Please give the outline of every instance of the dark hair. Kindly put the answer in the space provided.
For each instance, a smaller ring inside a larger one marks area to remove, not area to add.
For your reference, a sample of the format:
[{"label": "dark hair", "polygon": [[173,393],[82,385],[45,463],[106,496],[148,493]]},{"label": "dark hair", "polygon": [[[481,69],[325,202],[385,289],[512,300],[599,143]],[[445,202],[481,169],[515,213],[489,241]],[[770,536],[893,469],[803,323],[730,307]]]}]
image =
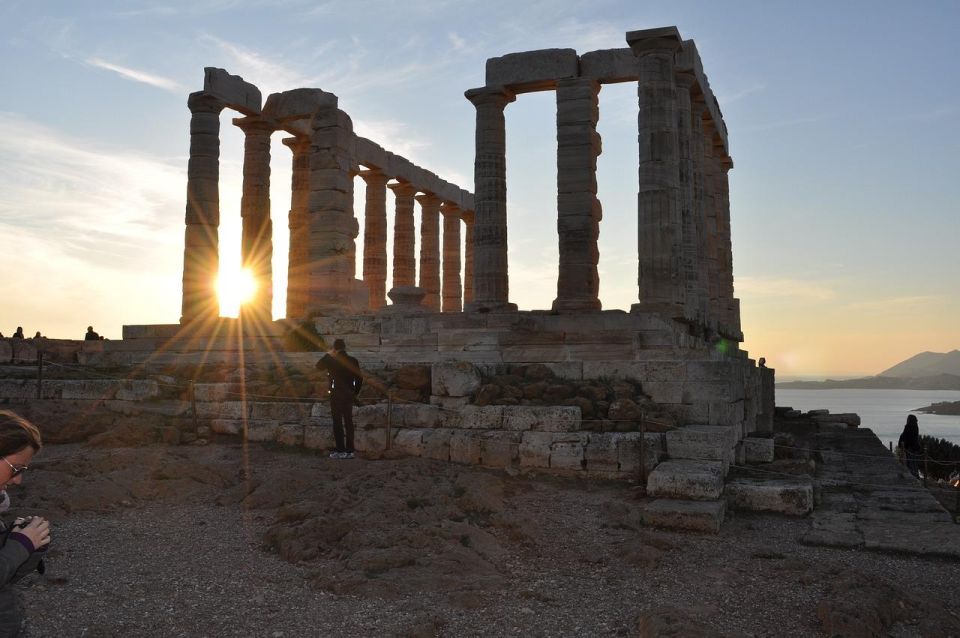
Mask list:
[{"label": "dark hair", "polygon": [[42,441],[40,431],[36,426],[26,419],[9,410],[0,410],[0,457],[16,453],[29,446],[38,452],[42,446]]},{"label": "dark hair", "polygon": [[909,414],[907,417],[907,425],[919,426],[918,425],[918,421],[917,416],[913,414]]},{"label": "dark hair", "polygon": [[345,341],[339,338],[334,340],[333,346],[334,350],[339,351],[345,351],[346,349]]}]

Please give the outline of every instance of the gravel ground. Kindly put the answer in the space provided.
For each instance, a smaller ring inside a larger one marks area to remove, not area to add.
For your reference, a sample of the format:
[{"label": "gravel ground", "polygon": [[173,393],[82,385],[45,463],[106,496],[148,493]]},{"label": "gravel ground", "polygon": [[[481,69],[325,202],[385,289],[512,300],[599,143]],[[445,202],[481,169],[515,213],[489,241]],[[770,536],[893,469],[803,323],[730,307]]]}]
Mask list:
[{"label": "gravel ground", "polygon": [[39,513],[49,516],[55,526],[46,575],[30,577],[22,586],[30,636],[279,636],[680,635],[780,636],[843,635],[959,635],[960,563],[799,545],[797,538],[809,527],[809,520],[737,513],[716,537],[640,528],[638,515],[645,502],[629,484],[509,474],[418,459],[333,461],[311,454],[228,444],[206,446],[104,449],[79,446],[48,446],[38,458],[23,489],[12,493],[16,514]]}]

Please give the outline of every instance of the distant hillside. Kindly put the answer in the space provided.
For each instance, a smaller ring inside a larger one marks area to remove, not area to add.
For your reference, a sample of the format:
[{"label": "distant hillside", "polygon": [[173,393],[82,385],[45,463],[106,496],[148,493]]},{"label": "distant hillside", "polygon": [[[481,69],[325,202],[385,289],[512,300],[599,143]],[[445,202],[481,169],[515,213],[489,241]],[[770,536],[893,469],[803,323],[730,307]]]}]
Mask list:
[{"label": "distant hillside", "polygon": [[960,349],[945,353],[925,352],[916,355],[880,373],[881,377],[914,378],[935,376],[941,374],[960,375]]},{"label": "distant hillside", "polygon": [[777,383],[777,388],[794,389],[902,389],[925,390],[960,390],[960,375],[950,374],[938,374],[924,377],[901,378],[889,376],[866,377],[857,379],[814,381],[800,381]]}]

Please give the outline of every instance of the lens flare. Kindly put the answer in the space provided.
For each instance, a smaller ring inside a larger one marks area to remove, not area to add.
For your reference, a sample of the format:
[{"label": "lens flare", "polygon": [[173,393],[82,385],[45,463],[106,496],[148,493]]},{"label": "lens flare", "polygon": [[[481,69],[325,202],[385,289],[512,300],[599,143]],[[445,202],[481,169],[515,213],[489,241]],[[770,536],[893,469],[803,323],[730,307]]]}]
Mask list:
[{"label": "lens flare", "polygon": [[217,290],[222,316],[235,317],[239,314],[240,307],[251,300],[255,295],[257,287],[255,279],[250,271],[246,269],[239,269],[235,270],[222,270],[217,281]]}]

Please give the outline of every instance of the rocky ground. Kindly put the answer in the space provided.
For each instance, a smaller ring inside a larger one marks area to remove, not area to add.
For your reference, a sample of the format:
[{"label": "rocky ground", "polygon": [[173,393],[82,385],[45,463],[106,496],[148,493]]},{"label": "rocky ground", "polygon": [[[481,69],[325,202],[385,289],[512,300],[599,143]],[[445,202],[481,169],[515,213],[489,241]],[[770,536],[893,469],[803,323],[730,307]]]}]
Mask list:
[{"label": "rocky ground", "polygon": [[340,460],[280,449],[220,442],[205,446],[104,447],[78,444],[48,446],[37,458],[22,488],[11,490],[16,514],[42,513],[55,523],[46,575],[31,577],[22,584],[30,636],[380,636],[562,635],[729,636],[757,635],[960,636],[960,562],[806,546],[797,541],[810,528],[810,520],[736,514],[716,537],[641,528],[638,515],[645,502],[632,485],[504,473],[422,459]]}]

